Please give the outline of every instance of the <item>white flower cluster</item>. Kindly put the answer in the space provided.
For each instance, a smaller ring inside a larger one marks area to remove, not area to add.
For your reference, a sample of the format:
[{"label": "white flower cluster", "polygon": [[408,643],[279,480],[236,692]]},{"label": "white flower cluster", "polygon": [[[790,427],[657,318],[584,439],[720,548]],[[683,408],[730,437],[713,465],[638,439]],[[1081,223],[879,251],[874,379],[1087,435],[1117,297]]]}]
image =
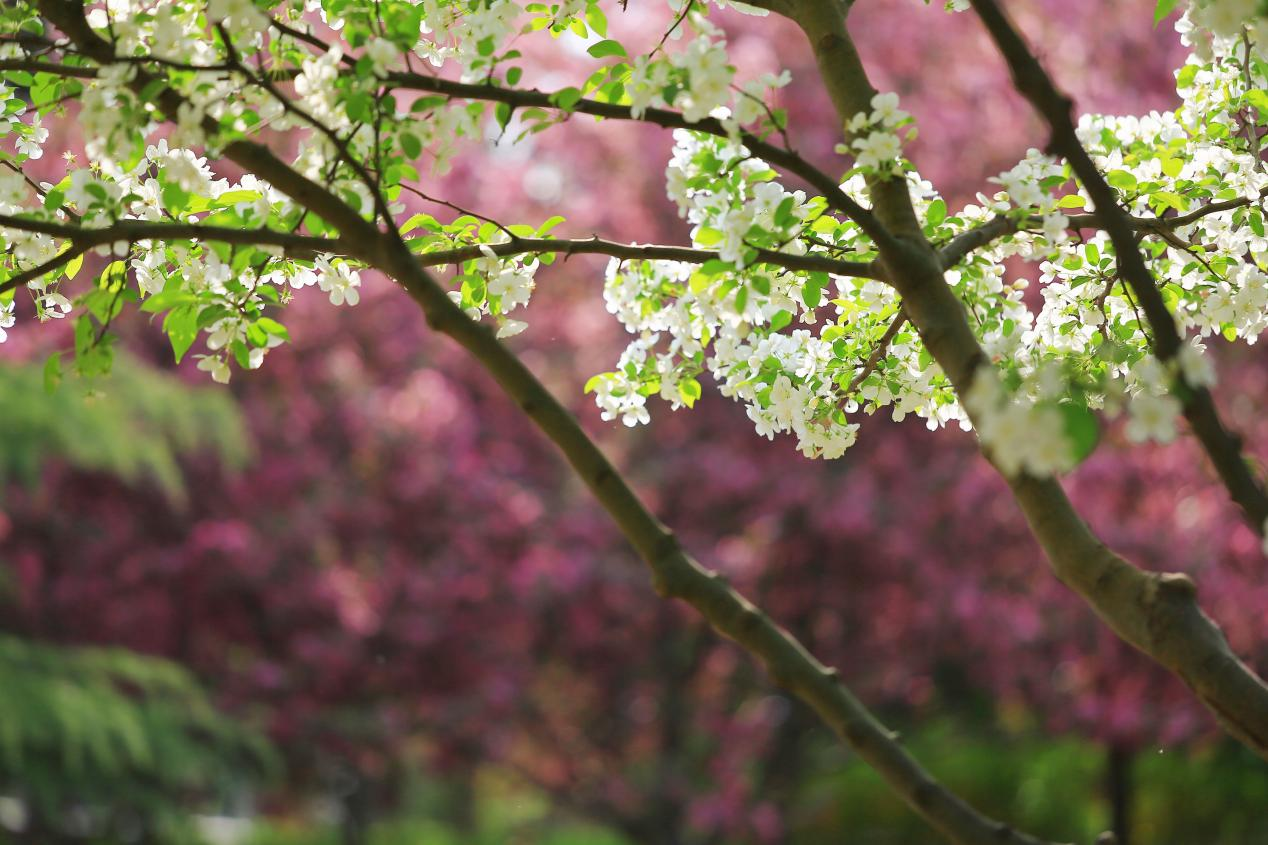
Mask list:
[{"label": "white flower cluster", "polygon": [[[282,333],[263,331],[249,315],[280,299],[277,289],[284,285],[296,290],[314,284],[327,293],[332,305],[357,304],[361,275],[343,260],[319,255],[311,267],[275,257],[260,265],[236,266],[230,254],[190,242],[163,244],[141,241],[105,245],[96,252],[120,260],[133,275],[142,296],[198,308],[188,314],[193,332],[199,328],[192,320],[199,317],[209,354],[198,356],[200,367],[218,381],[229,381],[231,358],[248,368],[259,368],[267,351],[283,343]],[[129,219],[158,221],[175,218],[196,223],[216,215],[232,214],[238,225],[260,226],[277,216],[292,213],[295,208],[285,196],[254,176],[246,175],[235,185],[213,173],[206,159],[187,149],[169,147],[165,139],[157,142],[131,168],[103,158],[93,170],[73,169],[59,184],[40,186],[44,195],[58,195],[62,207],[53,218],[65,223],[73,212],[79,225],[93,229]],[[18,229],[0,228],[0,237],[11,247],[11,271],[31,269],[54,257],[60,249],[55,238]],[[0,214],[48,214],[36,202],[38,195],[17,172],[0,169]],[[60,280],[48,275],[27,282],[40,319],[60,318],[72,312],[71,301],[58,290]],[[169,204],[174,200],[194,197],[202,212]],[[5,328],[13,326],[14,303],[7,304],[0,322]]]},{"label": "white flower cluster", "polygon": [[[1129,212],[1142,225],[1143,245],[1164,299],[1182,332],[1191,340],[1167,366],[1149,354],[1149,327],[1135,298],[1117,276],[1113,247],[1103,232],[1070,239],[1066,209],[1096,212],[1082,188],[1057,197],[1070,178],[1064,168],[1036,152],[997,179],[1004,191],[956,214],[952,235],[1004,213],[1023,229],[974,254],[947,276],[971,310],[981,341],[992,359],[1016,378],[1015,402],[1039,407],[1054,402],[1100,409],[1112,416],[1126,412],[1125,434],[1132,440],[1167,442],[1176,436],[1181,405],[1177,388],[1210,386],[1216,377],[1200,339],[1216,336],[1253,342],[1268,325],[1268,241],[1261,199],[1268,194],[1268,174],[1257,160],[1247,121],[1257,114],[1247,103],[1267,84],[1258,61],[1247,67],[1239,41],[1207,37],[1208,57],[1193,57],[1178,76],[1183,103],[1176,112],[1132,117],[1084,117],[1078,126],[1079,136]],[[1034,311],[1021,295],[1027,282],[1004,283],[1005,263],[1013,255],[1038,261],[1041,307]],[[1023,413],[1013,408],[1002,423],[974,414],[984,441],[998,440]],[[1038,388],[1056,364],[1066,373],[1062,393]],[[1035,471],[1044,461],[1033,462],[1002,446],[1005,462]],[[1176,28],[1192,38],[1192,24],[1186,17]],[[1009,409],[986,401],[983,408]]]},{"label": "white flower cluster", "polygon": [[1064,419],[1058,405],[1051,402],[1038,402],[1006,389],[993,365],[978,368],[965,401],[971,413],[980,439],[994,461],[1006,475],[1016,475],[1023,472],[1037,477],[1044,477],[1072,468],[1076,461],[1076,452],[1067,434]]},{"label": "white flower cluster", "polygon": [[854,155],[857,167],[865,171],[890,176],[902,169],[902,140],[898,133],[901,128],[911,123],[911,115],[899,108],[899,95],[889,92],[876,94],[871,101],[871,111],[858,112],[845,126],[846,135],[854,139],[848,144],[838,144],[835,149],[837,153]]},{"label": "white flower cluster", "polygon": [[1245,27],[1260,25],[1263,8],[1259,0],[1196,0],[1191,5],[1189,16],[1195,26],[1211,31],[1217,36],[1229,38],[1239,38]]},{"label": "white flower cluster", "polygon": [[[508,338],[521,333],[527,328],[527,322],[509,317],[510,312],[527,305],[535,288],[535,275],[540,265],[536,259],[519,256],[504,258],[498,256],[491,245],[508,242],[509,237],[505,232],[499,231],[479,244],[481,256],[468,264],[468,269],[457,277],[461,280],[461,289],[449,291],[449,296],[473,321],[492,315],[497,325],[497,338]],[[460,243],[465,237],[453,243]]]},{"label": "white flower cluster", "polygon": [[[1190,342],[1166,365],[1149,353],[1149,331],[1138,302],[1117,276],[1113,247],[1104,233],[1071,237],[1072,216],[1096,211],[1063,162],[1034,151],[994,180],[1002,190],[952,215],[928,186],[909,172],[913,200],[932,240],[943,242],[1003,215],[1017,230],[972,253],[947,274],[990,358],[967,401],[981,438],[1005,471],[1047,475],[1071,468],[1096,441],[1094,411],[1125,416],[1124,432],[1131,440],[1167,442],[1176,436],[1182,389],[1212,385],[1216,377],[1200,339],[1216,335],[1253,341],[1268,325],[1268,238],[1261,198],[1268,195],[1268,171],[1253,155],[1254,136],[1244,127],[1258,91],[1268,88],[1260,63],[1247,68],[1233,40],[1215,38],[1210,58],[1195,57],[1178,76],[1183,105],[1176,112],[1135,117],[1084,117],[1078,134],[1145,235],[1144,246],[1166,302]],[[595,378],[593,388],[606,416],[634,424],[647,420],[646,398],[659,394],[676,407],[684,402],[678,384],[708,369],[724,394],[744,401],[760,435],[792,432],[809,455],[836,455],[855,435],[845,414],[891,405],[896,419],[913,412],[935,425],[968,420],[915,334],[898,331],[880,351],[874,346],[900,305],[886,286],[866,280],[834,278],[836,318],[816,332],[786,325],[817,323],[820,297],[797,289],[808,277],[751,266],[752,247],[775,243],[788,252],[867,258],[871,247],[852,225],[824,216],[815,201],[796,196],[778,239],[770,242],[770,208],[784,193],[763,166],[737,144],[680,133],[667,173],[669,194],[693,228],[695,246],[718,250],[721,267],[612,262],[605,295],[609,307],[637,337],[615,371]],[[855,155],[858,167],[845,189],[856,194],[868,173],[897,174],[904,168],[898,129],[910,122],[893,95],[880,95],[845,128],[854,140],[838,149]],[[1007,280],[1014,257],[1038,263],[1039,301],[1026,298],[1027,279]],[[831,435],[816,443],[815,422]],[[1193,32],[1187,18],[1177,28]]]},{"label": "white flower cluster", "polygon": [[1008,202],[1014,207],[1021,218],[1037,217],[1041,219],[1040,229],[1047,246],[1055,246],[1065,240],[1069,219],[1057,206],[1057,197],[1043,186],[1054,183],[1060,184],[1065,182],[1063,166],[1059,161],[1032,148],[1021,162],[990,181],[999,183],[1004,189],[1003,195],[997,194],[991,209],[998,213],[1009,213]]},{"label": "white flower cluster", "polygon": [[[463,81],[478,81],[479,72],[470,70],[472,65],[480,66],[481,60],[518,33],[517,22],[525,10],[513,0],[486,0],[476,3],[445,2],[441,0],[422,0],[418,3],[425,10],[420,29],[420,38],[414,49],[415,55],[440,68],[448,61],[455,60],[463,70]],[[560,18],[565,19],[577,13],[576,4],[572,9],[560,9]]]},{"label": "white flower cluster", "polygon": [[[613,371],[596,376],[589,385],[604,416],[633,425],[648,421],[647,399],[658,394],[675,408],[693,403],[700,389],[695,376],[708,369],[722,394],[743,402],[760,435],[790,433],[806,457],[836,458],[855,441],[858,426],[847,415],[889,406],[895,419],[916,413],[934,426],[963,418],[943,375],[902,323],[894,290],[880,282],[819,274],[796,274],[749,263],[752,242],[797,256],[830,245],[835,251],[869,247],[855,226],[822,214],[823,204],[779,187],[767,165],[728,140],[680,130],[667,174],[668,192],[692,227],[694,244],[718,252],[717,266],[648,261],[610,263],[605,292],[606,307],[636,336]],[[912,183],[913,199],[924,209],[933,200],[926,183]],[[861,173],[844,185],[848,193],[863,190]],[[822,328],[782,331],[795,321]],[[833,307],[834,318],[823,323],[822,308]]]},{"label": "white flower cluster", "polygon": [[641,55],[634,58],[624,85],[634,116],[641,116],[651,107],[680,109],[688,122],[697,122],[712,115],[721,117],[728,125],[736,128],[757,122],[767,115],[766,101],[771,90],[786,86],[791,78],[787,71],[777,74],[763,74],[736,87],[733,82],[736,69],[730,64],[723,33],[708,24],[703,16],[696,14],[691,19],[699,34],[689,42],[684,50],[663,55]]},{"label": "white flower cluster", "polygon": [[[946,275],[990,360],[968,402],[983,441],[1010,471],[1046,474],[1069,468],[1087,449],[1090,411],[1125,415],[1128,438],[1166,441],[1175,436],[1182,392],[1215,379],[1201,342],[1216,336],[1253,342],[1268,325],[1268,172],[1259,153],[1268,94],[1259,28],[1255,0],[1196,0],[1177,27],[1195,54],[1178,74],[1179,109],[1143,117],[1084,117],[1078,134],[1135,222],[1161,295],[1189,342],[1170,363],[1153,359],[1140,304],[1118,278],[1113,245],[1091,225],[1096,210],[1063,163],[1034,151],[994,180],[1000,190],[954,213],[902,156],[914,125],[894,94],[878,94],[846,124],[842,151],[856,162],[842,189],[862,198],[868,179],[903,179],[930,240],[941,245],[1000,216],[1009,232],[960,260]],[[40,119],[60,97],[75,96],[92,169],[73,169],[55,184],[32,187],[16,172],[0,169],[0,211],[95,227],[130,219],[286,229],[314,224],[273,188],[247,176],[233,185],[213,172],[206,158],[230,139],[269,130],[295,140],[294,167],[371,216],[401,212],[400,190],[423,158],[442,171],[462,148],[508,128],[506,111],[443,96],[384,96],[383,79],[412,53],[444,69],[444,78],[514,85],[521,72],[513,40],[539,30],[583,36],[599,56],[623,56],[624,46],[606,42],[606,17],[592,0],[527,5],[511,0],[418,0],[405,28],[366,5],[307,0],[269,6],[248,0],[103,0],[89,10],[89,24],[114,41],[120,59],[64,90],[31,85],[29,99],[0,86],[0,134],[10,135],[18,161],[42,157],[49,134]],[[908,325],[894,290],[879,281],[784,269],[760,262],[763,252],[870,262],[876,249],[856,226],[825,213],[826,201],[784,188],[732,133],[729,139],[678,131],[666,189],[690,227],[692,245],[715,256],[700,266],[666,262],[611,262],[605,288],[606,305],[635,337],[613,371],[591,381],[604,416],[633,425],[649,420],[648,398],[659,395],[673,407],[693,405],[706,372],[725,395],[741,401],[761,435],[788,433],[807,456],[834,457],[855,440],[854,414],[888,407],[896,420],[913,413],[934,426],[968,421],[948,382]],[[179,356],[201,332],[208,347],[198,366],[227,380],[231,361],[254,368],[286,333],[262,313],[298,288],[317,286],[337,305],[357,303],[362,279],[355,264],[328,255],[298,262],[266,250],[187,242],[110,244],[101,249],[133,274],[145,308],[162,313]],[[606,66],[548,110],[518,110],[513,118],[531,132],[557,119],[574,95],[629,104],[637,115],[653,107],[679,109],[690,122],[716,117],[730,130],[776,120],[765,101],[789,76],[768,74],[737,85],[724,36],[696,6],[664,49]],[[485,247],[460,265],[452,297],[473,319],[491,318],[504,338],[525,329],[514,315],[532,296],[537,261],[495,254],[506,233],[478,223],[436,224],[418,250]],[[54,259],[65,245],[46,235],[0,229],[10,276]],[[150,56],[185,103],[169,116],[136,86],[139,60]],[[26,285],[41,319],[58,318],[73,309],[48,275]],[[246,85],[217,29],[228,32],[237,55],[257,56],[276,84]],[[337,34],[324,52],[283,30],[310,30],[318,15]],[[0,299],[0,341],[14,322],[14,304]],[[349,156],[374,166],[375,186],[345,160]],[[0,46],[2,58],[29,58],[20,42]],[[965,0],[945,0],[951,12],[967,8]],[[1018,278],[1018,258],[1034,266]],[[1027,297],[1030,274],[1040,294]]]},{"label": "white flower cluster", "polygon": [[15,323],[14,311],[16,307],[15,303],[11,302],[7,304],[0,303],[0,342],[4,342],[7,338],[7,333],[6,329],[11,328]]}]

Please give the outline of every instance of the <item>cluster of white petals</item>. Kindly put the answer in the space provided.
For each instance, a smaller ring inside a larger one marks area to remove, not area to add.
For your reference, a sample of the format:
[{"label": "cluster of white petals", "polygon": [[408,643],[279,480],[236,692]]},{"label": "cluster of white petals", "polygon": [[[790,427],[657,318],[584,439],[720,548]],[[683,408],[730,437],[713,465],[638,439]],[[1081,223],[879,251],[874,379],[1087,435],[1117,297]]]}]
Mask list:
[{"label": "cluster of white petals", "polygon": [[[875,245],[854,223],[829,212],[827,200],[782,186],[775,171],[747,148],[742,130],[775,138],[783,119],[770,94],[790,81],[787,72],[738,79],[723,31],[708,19],[708,4],[668,3],[681,18],[665,41],[640,56],[611,39],[599,0],[535,4],[506,0],[424,0],[396,5],[390,15],[335,0],[97,0],[86,10],[89,25],[114,42],[117,59],[69,81],[38,72],[0,91],[0,132],[17,164],[44,157],[50,136],[45,119],[75,99],[89,167],[71,161],[57,183],[35,183],[13,168],[0,168],[0,214],[93,229],[141,220],[333,235],[332,229],[260,179],[218,171],[219,153],[235,138],[287,138],[293,168],[380,226],[395,221],[416,253],[455,251],[450,297],[472,319],[488,321],[500,338],[520,334],[538,271],[556,256],[498,249],[516,238],[543,238],[556,223],[508,227],[462,212],[446,223],[420,212],[403,223],[405,189],[449,168],[462,151],[525,139],[567,117],[583,98],[627,107],[637,117],[654,108],[678,110],[686,122],[721,121],[720,135],[678,130],[665,185],[704,263],[613,259],[607,271],[604,302],[633,338],[614,368],[588,385],[606,418],[645,424],[657,396],[674,408],[694,405],[706,380],[742,405],[761,436],[788,435],[808,457],[838,457],[856,440],[859,414],[915,415],[931,426],[972,425],[1005,470],[1046,476],[1073,467],[1095,440],[1096,416],[1121,417],[1127,438],[1164,442],[1176,437],[1184,390],[1214,383],[1207,347],[1224,339],[1253,343],[1268,326],[1268,172],[1259,153],[1268,101],[1263,24],[1256,0],[1194,0],[1176,27],[1193,54],[1177,75],[1178,109],[1141,116],[1084,116],[1077,134],[1138,227],[1145,256],[1186,343],[1171,361],[1156,360],[1139,303],[1118,277],[1114,247],[1096,225],[1096,210],[1065,162],[1033,150],[964,208],[953,211],[902,155],[915,127],[894,93],[881,93],[846,123],[838,150],[854,160],[840,188],[866,205],[867,182],[903,180],[929,241],[944,246],[986,225],[994,234],[957,254],[945,274],[988,358],[963,405],[907,320],[894,288],[876,279],[784,268],[770,254],[864,264],[878,257]],[[336,306],[358,303],[364,267],[347,256],[185,240],[106,243],[96,250],[111,261],[95,289],[73,301],[61,288],[84,260],[64,261],[67,239],[17,226],[0,230],[5,278],[20,274],[38,320],[73,318],[83,355],[112,316],[111,294],[127,279],[143,309],[159,314],[180,358],[199,337],[198,366],[222,382],[236,365],[254,369],[288,334],[267,314],[303,288],[317,288]],[[428,62],[439,78],[514,88],[523,73],[519,40],[535,33],[579,38],[600,65],[580,87],[555,87],[543,109],[394,88],[384,80]],[[162,75],[179,105],[168,115],[141,73]],[[42,25],[28,3],[0,11],[14,27]],[[0,297],[0,342],[20,311],[9,290]],[[15,41],[0,46],[0,58],[34,58]],[[743,3],[714,0],[712,6],[764,13]],[[961,12],[966,0],[945,0],[944,8]]]}]

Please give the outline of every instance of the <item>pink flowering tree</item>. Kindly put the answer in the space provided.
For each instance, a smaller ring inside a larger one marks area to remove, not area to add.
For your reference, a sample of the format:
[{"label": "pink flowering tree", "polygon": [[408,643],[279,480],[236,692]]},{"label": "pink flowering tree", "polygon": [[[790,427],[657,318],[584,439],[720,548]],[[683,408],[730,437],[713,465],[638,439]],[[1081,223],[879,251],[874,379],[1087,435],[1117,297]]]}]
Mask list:
[{"label": "pink flowering tree", "polygon": [[[1200,4],[1186,26],[1196,54],[1181,74],[1181,109],[1144,120],[1093,118],[1079,123],[993,3],[973,4],[1052,131],[1049,148],[1005,172],[980,202],[954,210],[903,156],[914,127],[894,96],[870,88],[844,22],[847,4],[771,3],[808,34],[845,132],[836,145],[851,163],[843,181],[796,152],[787,115],[766,102],[766,88],[788,83],[779,72],[735,80],[722,32],[692,3],[668,27],[682,39],[611,38],[621,17],[595,3],[521,8],[512,2],[441,5],[326,3],[315,31],[299,8],[226,3],[89,8],[49,1],[8,11],[13,49],[3,67],[40,113],[73,110],[95,165],[43,184],[22,177],[26,162],[43,154],[47,131],[12,98],[17,151],[6,188],[7,294],[25,285],[40,317],[68,313],[84,255],[99,250],[114,259],[77,303],[74,368],[88,377],[109,366],[110,326],[129,303],[162,319],[178,359],[204,337],[198,367],[226,382],[235,366],[252,370],[290,335],[278,317],[293,291],[317,284],[336,306],[358,302],[362,270],[379,270],[413,295],[435,330],[458,341],[561,450],[651,568],[660,592],[685,600],[766,664],[776,681],[809,704],[933,825],[956,841],[1035,841],[987,819],[939,786],[798,641],[683,551],[565,410],[499,340],[519,333],[536,272],[557,259],[588,253],[610,256],[606,304],[637,337],[614,368],[590,380],[604,416],[635,424],[648,420],[648,400],[694,405],[706,372],[767,436],[786,432],[808,457],[835,458],[856,440],[859,414],[879,410],[976,427],[984,452],[1009,485],[1059,578],[1081,595],[1117,634],[1181,678],[1233,736],[1263,754],[1264,686],[1197,606],[1190,578],[1143,572],[1107,550],[1072,509],[1054,475],[1071,470],[1097,446],[1098,419],[1125,415],[1128,439],[1172,441],[1181,414],[1253,533],[1264,531],[1263,487],[1209,396],[1214,371],[1194,337],[1258,335],[1263,281],[1255,257],[1261,229],[1254,30],[1230,31],[1226,4]],[[528,137],[583,114],[676,130],[668,188],[690,225],[690,244],[671,246],[556,236],[555,218],[528,226],[505,222],[423,190],[418,165],[443,166],[464,139]],[[573,86],[534,72],[519,39],[582,37],[595,71]],[[1033,261],[1043,303],[1004,276],[1015,259]],[[333,580],[345,623],[356,628],[361,586]],[[408,196],[452,213],[407,212]],[[777,180],[781,171],[814,190],[789,192]],[[456,267],[443,284],[427,268]],[[454,74],[419,71],[420,59]]]}]

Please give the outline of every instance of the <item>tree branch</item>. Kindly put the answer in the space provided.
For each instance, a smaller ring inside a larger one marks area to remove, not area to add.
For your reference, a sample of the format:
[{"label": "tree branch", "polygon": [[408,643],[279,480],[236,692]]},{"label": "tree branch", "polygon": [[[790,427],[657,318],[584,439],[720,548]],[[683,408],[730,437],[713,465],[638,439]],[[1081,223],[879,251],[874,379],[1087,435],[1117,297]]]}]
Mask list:
[{"label": "tree branch", "polygon": [[262,245],[279,247],[291,253],[310,255],[318,253],[348,254],[342,239],[314,237],[266,229],[241,229],[185,223],[133,220],[126,220],[101,228],[88,228],[72,225],[0,214],[0,227],[46,235],[71,241],[71,249],[58,255],[38,267],[23,271],[0,283],[0,294],[57,269],[77,256],[97,247],[118,242],[132,242],[140,240],[188,240],[211,241],[241,245]]},{"label": "tree branch", "polygon": [[[1178,355],[1184,342],[1135,241],[1133,219],[1118,206],[1118,198],[1078,139],[1071,113],[1073,102],[1057,90],[1053,82],[994,0],[972,0],[973,6],[1008,63],[1017,90],[1025,96],[1046,121],[1051,129],[1050,150],[1066,158],[1098,209],[1095,216],[1115,247],[1118,273],[1131,288],[1153,330],[1153,350],[1158,359],[1166,363]],[[1242,511],[1252,530],[1263,537],[1268,519],[1268,494],[1241,452],[1241,438],[1224,426],[1208,389],[1187,383],[1179,373],[1176,378],[1183,388],[1175,392],[1183,406],[1185,418],[1216,469],[1230,495]]]},{"label": "tree branch", "polygon": [[1017,232],[1020,228],[1020,222],[1007,216],[999,215],[954,237],[939,251],[940,263],[943,269],[949,269],[956,266],[975,251],[992,243],[1000,237]]},{"label": "tree branch", "polygon": [[[1231,651],[1221,630],[1198,608],[1194,583],[1185,575],[1143,572],[1106,548],[1078,516],[1057,480],[1004,475],[1058,578],[1080,594],[1118,635],[1173,672],[1190,687],[1230,733],[1268,760],[1268,686]],[[988,361],[969,324],[965,309],[943,277],[943,259],[919,232],[903,238],[899,249],[882,247],[879,262],[902,297],[905,312],[961,397],[967,395],[978,368]],[[799,0],[795,16],[815,48],[821,69],[838,112],[844,120],[861,109],[871,90],[846,31],[844,11],[837,4]],[[873,191],[878,218],[901,221],[913,214],[909,195],[904,191]],[[1114,208],[1114,200],[1093,197],[1099,209]],[[1140,260],[1133,243],[1129,253]],[[892,203],[908,207],[890,209]]]},{"label": "tree branch", "polygon": [[[189,240],[212,241],[241,245],[263,245],[281,247],[290,253],[352,255],[343,239],[308,236],[266,229],[241,229],[195,224],[127,220],[102,228],[89,228],[0,214],[0,227],[42,234],[70,240],[74,247],[37,267],[24,271],[0,283],[0,294],[54,270],[81,254],[99,246],[123,241],[152,240]],[[630,244],[596,238],[583,239],[513,238],[505,243],[473,245],[417,254],[419,266],[434,267],[480,258],[489,250],[499,257],[533,254],[598,254],[629,260],[664,260],[700,264],[720,257],[717,252],[677,246]],[[823,272],[838,276],[881,279],[879,268],[873,262],[848,262],[817,255],[794,255],[762,249],[757,251],[756,262],[792,271]]]},{"label": "tree branch", "polygon": [[[792,150],[780,147],[748,132],[739,132],[737,137],[754,155],[797,176],[822,193],[832,208],[852,220],[878,245],[892,237],[869,211],[843,191],[836,180]],[[504,103],[515,108],[539,108],[554,111],[566,111],[552,101],[550,93],[533,90],[501,88],[488,84],[463,83],[411,72],[393,72],[386,75],[385,82],[390,88],[428,92],[452,98]],[[604,118],[642,122],[666,128],[686,129],[720,137],[734,137],[715,117],[692,123],[686,120],[681,113],[669,109],[649,108],[636,117],[631,107],[582,98],[567,111]],[[94,78],[97,69],[32,60],[0,60],[0,69],[36,71],[78,78]],[[278,26],[287,35],[324,48],[323,44],[290,27]],[[293,70],[271,74],[273,79],[281,80],[298,72]],[[130,57],[129,61],[138,63],[146,57]]]},{"label": "tree branch", "polygon": [[70,248],[40,264],[35,267],[20,271],[0,284],[0,295],[8,292],[63,267],[68,263],[88,251],[89,247],[85,246],[77,246],[72,244]]},{"label": "tree branch", "polygon": [[895,336],[907,322],[906,313],[900,308],[898,313],[891,322],[877,342],[876,346],[864,363],[860,370],[851,381],[844,393],[848,396],[853,394],[876,368],[883,357],[887,354],[889,347]]},{"label": "tree branch", "polygon": [[[655,518],[577,422],[524,364],[498,341],[487,326],[470,320],[423,268],[396,231],[381,233],[333,194],[295,172],[265,148],[250,141],[234,141],[223,148],[226,157],[278,188],[340,229],[342,238],[356,249],[357,258],[380,269],[400,283],[422,309],[432,329],[450,337],[472,354],[538,427],[555,443],[653,572],[653,581],[661,595],[680,598],[695,607],[717,630],[740,644],[764,663],[773,680],[812,706],[844,741],[876,769],[918,813],[956,842],[990,845],[1044,845],[1039,840],[984,817],[937,782],[839,680],[838,673],[817,661],[798,641],[727,584],[718,574],[704,568],[683,550],[674,536]],[[42,12],[86,53],[101,63],[110,61],[113,48],[87,26],[79,0],[39,0]],[[175,115],[181,96],[168,87],[157,94],[164,110]],[[144,85],[153,79],[141,74],[135,84]]]},{"label": "tree branch", "polygon": [[[740,132],[737,139],[755,155],[799,177],[822,193],[832,207],[852,220],[878,245],[892,238],[871,213],[842,190],[836,180],[793,151],[775,145],[747,132]],[[533,90],[501,88],[486,84],[462,83],[415,73],[399,72],[387,75],[389,86],[401,89],[423,91],[453,98],[504,103],[515,108],[537,108],[559,111],[560,107],[553,102],[549,93]],[[602,102],[582,98],[568,111],[603,118],[642,122],[665,128],[688,130],[721,137],[733,137],[718,119],[711,118],[689,123],[681,113],[672,110],[648,107],[640,116],[635,116],[630,106]]]},{"label": "tree branch", "polygon": [[[949,269],[964,260],[974,251],[990,244],[1000,237],[1017,232],[1031,225],[1040,226],[1043,221],[1039,218],[1017,219],[1003,215],[999,215],[952,238],[940,251],[943,267]],[[1207,203],[1183,215],[1148,218],[1122,214],[1136,234],[1156,234],[1161,236],[1198,221],[1213,214],[1249,206],[1268,196],[1267,190],[1261,192],[1257,199],[1245,198]],[[1104,217],[1097,212],[1068,215],[1068,229],[1076,231],[1082,229],[1105,229]]]},{"label": "tree branch", "polygon": [[98,76],[96,67],[82,67],[31,59],[2,59],[0,63],[0,72],[18,72],[47,73],[64,77],[84,79],[94,79]]},{"label": "tree branch", "polygon": [[509,396],[557,446],[649,566],[659,594],[684,600],[703,614],[713,627],[761,660],[774,682],[804,700],[925,819],[954,841],[964,843],[1010,843],[1036,845],[1039,841],[983,816],[932,778],[840,681],[836,671],[821,664],[795,638],[727,584],[721,576],[705,568],[683,550],[674,536],[655,518],[568,411],[549,393],[526,367],[496,339],[487,326],[469,320],[403,246],[389,248],[382,269],[401,283],[424,311],[433,329],[452,338],[479,360]]},{"label": "tree branch", "polygon": [[[514,238],[504,243],[474,245],[417,254],[420,266],[428,267],[460,262],[481,257],[487,248],[500,257],[528,254],[560,253],[565,255],[596,254],[631,260],[665,260],[699,264],[719,257],[718,252],[676,246],[629,244],[596,238],[586,239]],[[824,272],[834,275],[881,280],[880,269],[872,262],[849,262],[816,255],[794,255],[762,249],[757,251],[756,262],[795,271]]]}]

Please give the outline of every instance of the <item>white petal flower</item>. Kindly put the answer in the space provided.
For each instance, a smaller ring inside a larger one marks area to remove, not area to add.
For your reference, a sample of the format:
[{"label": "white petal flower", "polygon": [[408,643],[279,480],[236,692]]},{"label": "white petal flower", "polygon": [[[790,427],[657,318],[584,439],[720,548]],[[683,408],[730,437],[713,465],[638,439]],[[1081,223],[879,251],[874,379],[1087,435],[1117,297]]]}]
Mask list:
[{"label": "white petal flower", "polygon": [[1126,427],[1126,433],[1129,439],[1139,443],[1151,440],[1162,443],[1172,442],[1176,435],[1176,420],[1181,412],[1180,401],[1169,395],[1156,395],[1145,392],[1132,398],[1128,406],[1130,417]]},{"label": "white petal flower", "polygon": [[529,325],[525,322],[513,319],[505,319],[497,331],[496,335],[499,339],[503,339],[515,336],[523,332]]},{"label": "white petal flower", "polygon": [[215,356],[198,355],[198,369],[209,373],[214,381],[223,384],[229,383],[231,376],[231,370],[225,358],[219,355]]}]

